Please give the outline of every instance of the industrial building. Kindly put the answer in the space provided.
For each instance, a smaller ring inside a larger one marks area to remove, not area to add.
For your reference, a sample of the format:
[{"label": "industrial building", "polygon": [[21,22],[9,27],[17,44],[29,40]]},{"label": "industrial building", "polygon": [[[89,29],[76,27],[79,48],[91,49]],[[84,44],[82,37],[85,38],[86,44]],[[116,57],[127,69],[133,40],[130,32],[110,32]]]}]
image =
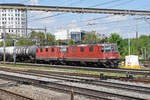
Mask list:
[{"label": "industrial building", "polygon": [[57,41],[58,40],[70,40],[70,39],[76,42],[81,41],[83,37],[84,33],[84,32],[78,29],[71,29],[69,30],[60,30],[54,34]]}]

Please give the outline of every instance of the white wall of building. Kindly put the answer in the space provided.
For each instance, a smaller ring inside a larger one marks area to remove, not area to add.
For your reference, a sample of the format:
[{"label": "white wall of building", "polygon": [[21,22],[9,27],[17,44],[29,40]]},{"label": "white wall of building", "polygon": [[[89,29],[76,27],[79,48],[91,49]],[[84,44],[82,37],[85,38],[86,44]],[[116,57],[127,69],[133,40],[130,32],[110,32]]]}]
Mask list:
[{"label": "white wall of building", "polygon": [[68,31],[66,30],[60,30],[54,34],[57,41],[58,40],[64,40],[68,39],[69,35],[68,36]]},{"label": "white wall of building", "polygon": [[[16,34],[20,36],[21,36],[25,35],[26,23],[26,11],[24,10],[10,9],[0,9],[0,25],[1,27],[4,26],[7,28],[25,28],[23,29],[17,29],[19,30],[15,29],[6,29],[6,33],[11,34],[9,33],[14,34]],[[3,29],[0,29],[0,33],[3,33]]]},{"label": "white wall of building", "polygon": [[59,30],[55,33],[54,33],[56,40],[66,40],[71,38],[71,37],[70,33],[73,32],[80,32],[82,31],[78,28],[73,28],[75,29],[70,29],[66,30],[68,29],[65,30],[61,29],[63,30]]}]

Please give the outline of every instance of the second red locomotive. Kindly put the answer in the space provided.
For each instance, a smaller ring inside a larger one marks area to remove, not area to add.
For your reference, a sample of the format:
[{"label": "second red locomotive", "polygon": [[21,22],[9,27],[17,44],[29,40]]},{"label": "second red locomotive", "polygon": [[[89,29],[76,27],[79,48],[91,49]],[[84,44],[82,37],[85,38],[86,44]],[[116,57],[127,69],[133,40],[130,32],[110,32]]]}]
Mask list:
[{"label": "second red locomotive", "polygon": [[43,61],[47,61],[53,63],[67,63],[76,65],[78,64],[95,65],[99,67],[110,67],[115,68],[113,67],[118,67],[119,59],[118,60],[119,55],[117,45],[115,44],[84,44],[84,45],[66,46],[56,46],[38,47],[36,50],[36,60]]}]

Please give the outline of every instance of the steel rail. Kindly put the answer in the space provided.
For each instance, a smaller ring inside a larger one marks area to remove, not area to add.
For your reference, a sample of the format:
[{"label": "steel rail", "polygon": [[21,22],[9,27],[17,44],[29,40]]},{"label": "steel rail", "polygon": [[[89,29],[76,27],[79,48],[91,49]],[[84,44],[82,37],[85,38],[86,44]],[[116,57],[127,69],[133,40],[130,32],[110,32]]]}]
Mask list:
[{"label": "steel rail", "polygon": [[[28,97],[22,96],[24,95],[17,94],[13,92],[8,91],[3,89],[0,89],[0,99],[5,96],[6,97],[7,97],[7,95],[11,97],[12,100],[35,100],[33,99]],[[6,99],[7,98],[5,98],[5,99]]]},{"label": "steel rail", "polygon": [[41,79],[34,79],[17,76],[14,76],[10,75],[0,74],[0,78],[10,80],[22,82],[28,83],[33,85],[48,89],[57,90],[65,92],[70,93],[70,90],[73,89],[75,94],[78,94],[92,97],[101,99],[110,100],[122,99],[129,100],[146,100],[146,99],[135,97],[128,96],[112,93],[106,92],[98,90],[96,90],[85,88],[74,86],[62,84],[54,82],[39,80]]},{"label": "steel rail", "polygon": [[26,10],[30,10],[41,11],[45,11],[49,12],[47,11],[56,12],[65,12],[80,13],[95,13],[110,14],[115,14],[130,15],[146,15],[150,16],[150,11],[136,10],[130,10],[114,9],[107,9],[93,8],[89,8],[73,7],[68,7],[52,6],[47,6],[33,5],[29,5],[17,4],[5,3],[7,4],[1,3],[0,5],[0,9],[13,9]]},{"label": "steel rail", "polygon": [[[16,63],[18,65],[32,66],[43,67],[47,67],[60,69],[64,69],[77,70],[84,70],[88,71],[101,72],[117,73],[122,73],[126,74],[126,72],[130,72],[131,74],[138,75],[150,75],[150,70],[136,70],[132,69],[134,70],[130,69],[115,69],[105,68],[101,68],[87,67],[72,66],[57,65],[52,65],[44,64],[40,64],[26,63]],[[8,62],[5,63],[8,64],[13,64],[15,63]]]},{"label": "steel rail", "polygon": [[89,78],[104,79],[112,79],[126,81],[135,82],[146,83],[150,83],[150,79],[136,78],[131,79],[127,77],[121,77],[109,76],[105,76],[101,77],[100,75],[89,74],[77,73],[64,72],[54,71],[49,71],[45,70],[45,71],[40,70],[36,70],[30,69],[21,71],[23,70],[21,69],[13,69],[5,67],[1,67],[0,70],[2,71],[13,72],[22,73],[20,72],[35,73],[48,75],[53,74],[61,75],[70,76],[84,77]]},{"label": "steel rail", "polygon": [[27,71],[21,70],[16,71],[16,70],[11,69],[7,72],[21,73],[19,74],[31,75],[43,77],[55,79],[67,81],[74,82],[82,83],[87,84],[91,84],[101,86],[107,87],[120,89],[125,90],[133,91],[135,92],[147,94],[150,94],[150,88],[148,87],[139,86],[124,84],[119,83],[107,82],[99,80],[91,79],[87,79],[79,77],[74,77],[66,75],[53,74],[47,73],[41,73],[44,71],[38,72],[40,71],[29,71],[31,70]]},{"label": "steel rail", "polygon": [[76,77],[69,76],[65,75],[64,76],[62,75],[54,74],[46,73],[48,74],[40,72],[39,74],[39,71],[33,71],[35,72],[31,71],[33,72],[21,70],[15,71],[12,69],[13,70],[9,70],[9,72],[20,73],[20,74],[31,75],[36,76],[49,78],[61,80],[66,81],[72,82],[76,82],[86,84],[90,84],[100,86],[112,88],[125,90],[132,91],[145,94],[150,94],[150,88],[148,87],[139,86],[124,84],[119,83],[107,82],[99,80],[92,79],[88,79]]},{"label": "steel rail", "polygon": [[138,86],[125,84],[117,83],[102,81],[101,80],[89,79],[81,78],[77,77],[65,76],[53,74],[47,74],[45,75],[44,73],[44,75],[40,73],[35,73],[25,72],[24,74],[34,75],[37,76],[49,78],[61,80],[73,82],[76,82],[86,84],[90,84],[100,86],[112,88],[125,90],[132,91],[145,94],[150,94],[150,88],[148,87]]}]

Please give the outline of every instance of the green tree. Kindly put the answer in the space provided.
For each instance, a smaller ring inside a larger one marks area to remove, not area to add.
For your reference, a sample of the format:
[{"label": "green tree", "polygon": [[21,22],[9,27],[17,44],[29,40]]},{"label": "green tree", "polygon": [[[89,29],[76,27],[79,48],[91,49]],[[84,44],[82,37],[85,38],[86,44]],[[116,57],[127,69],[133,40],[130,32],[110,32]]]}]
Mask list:
[{"label": "green tree", "polygon": [[55,43],[55,36],[49,33],[46,35],[47,39],[47,45],[54,45]]},{"label": "green tree", "polygon": [[[147,57],[150,53],[150,37],[146,35],[141,35],[138,40],[138,51],[140,52],[140,50],[143,50],[143,54],[146,48]],[[138,54],[141,56],[143,55],[140,55],[140,53]]]},{"label": "green tree", "polygon": [[97,35],[98,33],[95,32],[97,31],[90,31],[92,32],[85,33],[84,37],[82,42],[86,43],[89,42],[87,43],[92,42],[99,42],[100,40]]},{"label": "green tree", "polygon": [[122,46],[124,46],[120,48],[122,52],[121,51],[120,58],[124,59],[126,55],[127,57],[128,53],[128,39],[122,39]]},{"label": "green tree", "polygon": [[55,44],[60,45],[61,44],[61,40],[56,40]]},{"label": "green tree", "polygon": [[[48,32],[45,37],[45,34],[42,32],[38,32],[32,31],[30,34],[30,39],[39,40],[41,46],[44,46],[44,42],[47,41],[47,45],[51,45],[55,44],[55,36],[49,33]],[[46,41],[45,39],[46,37]]]},{"label": "green tree", "polygon": [[[5,45],[8,46],[12,46],[13,42],[12,44],[13,39],[13,35],[6,34]],[[3,46],[3,41],[1,41],[0,44],[0,46]]]},{"label": "green tree", "polygon": [[71,45],[75,44],[75,43],[72,39],[68,41],[67,44],[67,45]]},{"label": "green tree", "polygon": [[[41,46],[45,46],[44,45],[45,40],[47,43],[47,45],[51,45],[55,44],[55,36],[49,33],[46,34],[46,41],[45,38],[45,34],[42,32],[37,32],[33,31],[30,33],[30,37],[28,38],[21,37],[17,39],[16,47],[17,46],[28,46],[35,45],[36,42],[39,41]],[[6,42],[5,40],[6,46],[12,46],[13,42],[12,44],[13,39],[17,37],[18,36],[8,34],[7,36],[6,34]],[[0,46],[3,46],[3,42],[4,41],[0,42]]]},{"label": "green tree", "polygon": [[18,39],[16,45],[17,46],[30,46],[34,45],[34,42],[30,39],[24,38],[22,37]]},{"label": "green tree", "polygon": [[112,43],[113,43],[117,44],[119,52],[120,52],[120,57],[123,57],[121,55],[125,54],[124,53],[124,49],[125,49],[123,45],[123,40],[120,36],[119,34],[113,33],[112,33],[109,38],[109,42]]},{"label": "green tree", "polygon": [[109,38],[109,42],[111,43],[115,43],[119,45],[121,43],[122,39],[119,34],[113,33],[112,33]]}]

